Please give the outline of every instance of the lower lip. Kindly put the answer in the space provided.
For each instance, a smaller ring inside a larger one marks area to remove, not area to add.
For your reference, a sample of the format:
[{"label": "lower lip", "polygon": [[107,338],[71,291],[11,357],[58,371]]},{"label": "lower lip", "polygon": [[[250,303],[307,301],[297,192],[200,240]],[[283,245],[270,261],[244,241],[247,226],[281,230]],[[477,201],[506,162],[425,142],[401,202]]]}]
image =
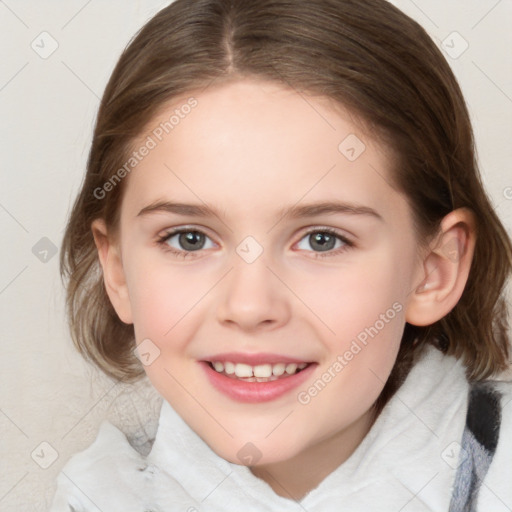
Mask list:
[{"label": "lower lip", "polygon": [[251,403],[267,402],[278,398],[284,395],[300,385],[309,378],[317,364],[313,362],[301,371],[291,376],[267,382],[248,382],[241,380],[228,377],[215,371],[207,362],[201,361],[200,363],[211,383],[215,388],[230,398],[240,402]]}]

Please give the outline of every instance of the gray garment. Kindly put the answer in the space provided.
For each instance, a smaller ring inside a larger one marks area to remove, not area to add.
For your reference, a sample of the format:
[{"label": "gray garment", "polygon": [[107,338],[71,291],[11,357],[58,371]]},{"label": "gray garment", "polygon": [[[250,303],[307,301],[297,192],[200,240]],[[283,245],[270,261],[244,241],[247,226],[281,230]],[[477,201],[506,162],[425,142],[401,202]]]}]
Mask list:
[{"label": "gray garment", "polygon": [[490,466],[498,443],[501,419],[501,395],[489,381],[480,383],[473,383],[470,388],[466,423],[462,438],[459,459],[460,464],[457,471],[449,512],[476,512],[476,508],[479,490]]}]

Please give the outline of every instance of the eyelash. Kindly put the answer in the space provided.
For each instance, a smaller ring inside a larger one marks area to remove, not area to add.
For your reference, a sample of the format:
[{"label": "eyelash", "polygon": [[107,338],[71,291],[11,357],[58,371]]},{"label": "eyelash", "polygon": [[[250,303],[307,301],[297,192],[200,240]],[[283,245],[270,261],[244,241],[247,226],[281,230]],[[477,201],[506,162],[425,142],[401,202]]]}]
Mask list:
[{"label": "eyelash", "polygon": [[184,259],[188,257],[196,257],[193,252],[201,252],[199,251],[191,251],[177,250],[167,244],[167,241],[174,236],[180,234],[193,232],[202,234],[208,237],[208,235],[202,231],[198,229],[192,228],[180,228],[173,230],[169,231],[158,237],[157,242],[162,248],[166,252],[170,253],[176,256]]},{"label": "eyelash", "polygon": [[[322,258],[336,256],[354,247],[354,243],[333,229],[325,227],[327,228],[316,228],[306,232],[300,239],[299,242],[309,235],[316,233],[328,234],[340,240],[344,245],[335,250],[331,250],[323,252],[307,251],[313,253],[315,258]],[[157,243],[161,246],[163,250],[183,259],[190,257],[195,258],[194,252],[199,252],[202,250],[194,251],[177,250],[167,244],[169,239],[176,235],[192,232],[202,234],[209,238],[208,235],[199,229],[191,228],[179,228],[165,233],[157,238]]]}]

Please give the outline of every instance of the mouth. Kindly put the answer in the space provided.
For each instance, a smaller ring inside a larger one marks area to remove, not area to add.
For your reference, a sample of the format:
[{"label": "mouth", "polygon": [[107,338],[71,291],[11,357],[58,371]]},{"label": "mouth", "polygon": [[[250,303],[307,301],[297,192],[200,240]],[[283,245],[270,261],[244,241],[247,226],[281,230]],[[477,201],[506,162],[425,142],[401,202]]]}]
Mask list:
[{"label": "mouth", "polygon": [[313,363],[289,363],[283,362],[273,363],[267,363],[256,365],[251,365],[243,363],[236,363],[229,361],[206,361],[212,370],[228,378],[248,382],[270,382],[281,379],[285,379],[289,377],[297,374],[304,370]]},{"label": "mouth", "polygon": [[198,362],[203,369],[208,381],[212,387],[233,401],[249,403],[267,402],[281,398],[288,400],[293,399],[292,391],[313,378],[318,363],[302,361],[294,358],[269,354],[232,354],[217,355]]}]

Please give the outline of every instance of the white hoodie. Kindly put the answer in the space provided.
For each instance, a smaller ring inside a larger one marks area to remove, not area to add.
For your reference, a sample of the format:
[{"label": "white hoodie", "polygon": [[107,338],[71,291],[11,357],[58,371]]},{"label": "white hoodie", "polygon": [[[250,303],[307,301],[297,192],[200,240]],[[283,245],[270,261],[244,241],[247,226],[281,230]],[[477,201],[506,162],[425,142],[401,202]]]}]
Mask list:
[{"label": "white hoodie", "polygon": [[[267,483],[252,474],[248,467],[230,463],[218,456],[181,418],[165,400],[162,406],[157,434],[150,453],[146,458],[133,449],[122,432],[106,421],[102,423],[96,440],[90,447],[72,457],[58,477],[58,488],[50,512],[195,512],[199,511],[224,512],[327,512],[331,511],[358,512],[378,511],[387,512],[448,512],[455,476],[459,462],[460,444],[466,420],[469,387],[462,364],[454,358],[445,356],[435,348],[428,347],[399,390],[387,404],[369,432],[350,458],[328,476],[299,502],[278,496]],[[479,493],[476,510],[483,512],[512,512],[512,386],[506,382],[497,382],[496,387],[502,394],[502,419],[497,450]]]}]

